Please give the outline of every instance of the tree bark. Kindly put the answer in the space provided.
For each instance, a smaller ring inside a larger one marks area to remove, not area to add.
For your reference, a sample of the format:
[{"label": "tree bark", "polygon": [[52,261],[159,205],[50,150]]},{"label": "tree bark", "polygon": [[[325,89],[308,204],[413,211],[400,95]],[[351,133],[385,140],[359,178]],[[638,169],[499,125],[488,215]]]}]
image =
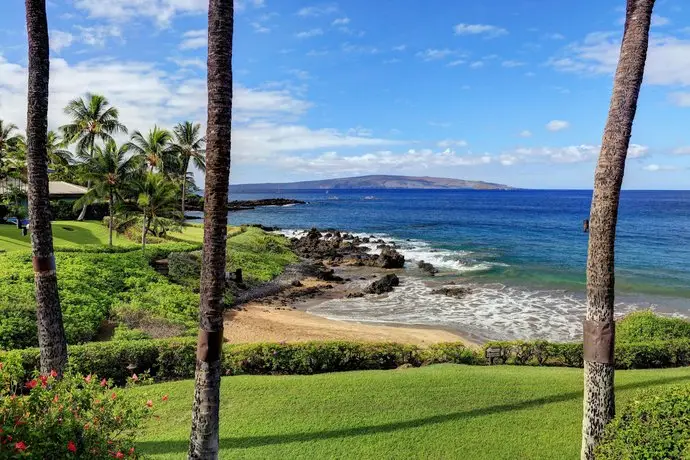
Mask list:
[{"label": "tree bark", "polygon": [[205,187],[205,204],[203,260],[201,279],[200,327],[197,354],[195,392],[189,452],[189,459],[216,459],[218,455],[218,443],[221,364],[226,256],[227,212],[231,146],[232,89],[232,47],[234,11],[233,0],[209,0],[208,25],[208,63],[207,163]]},{"label": "tree bark", "polygon": [[185,204],[186,184],[186,171],[184,177],[183,175],[182,186],[181,209],[182,213],[182,219],[184,222],[185,216]]},{"label": "tree bark", "polygon": [[[77,219],[79,221],[83,221],[85,218],[87,210],[87,205],[86,202],[83,206],[81,211]],[[90,146],[90,158],[93,159],[94,147],[93,141]],[[90,190],[92,184],[90,179],[88,180],[87,181],[87,190]]]},{"label": "tree bark", "polygon": [[[614,331],[614,252],[619,200],[625,165],[646,60],[651,19],[654,0],[628,0],[625,26],[618,65],[615,76],[613,90],[607,122],[604,131],[601,150],[595,174],[594,187],[590,216],[590,226],[587,268],[587,303],[586,322],[594,322],[604,328]],[[614,416],[614,366],[613,359],[602,358],[595,361],[587,357],[587,348],[596,349],[590,335],[585,332],[584,397],[581,459],[594,459],[594,451],[603,434],[606,423]],[[599,356],[613,356],[613,340],[610,340],[610,349],[600,350]]]},{"label": "tree bark", "polygon": [[147,217],[145,212],[144,211],[142,230],[142,251],[145,251],[146,243],[146,236],[148,228],[147,223]]},{"label": "tree bark", "polygon": [[109,196],[109,246],[112,247],[113,245],[113,219],[114,201],[113,192],[111,189]]},{"label": "tree bark", "polygon": [[26,15],[29,46],[28,67],[27,156],[28,180],[28,201],[35,283],[41,373],[46,374],[53,370],[61,375],[67,362],[67,349],[58,289],[50,218],[47,150],[49,78],[49,39],[45,0],[26,0]]}]

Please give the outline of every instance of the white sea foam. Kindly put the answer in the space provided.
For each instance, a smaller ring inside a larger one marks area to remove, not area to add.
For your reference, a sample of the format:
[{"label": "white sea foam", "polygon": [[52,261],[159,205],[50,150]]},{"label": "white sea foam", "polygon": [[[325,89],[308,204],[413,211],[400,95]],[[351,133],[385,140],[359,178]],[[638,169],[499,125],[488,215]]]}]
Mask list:
[{"label": "white sea foam", "polygon": [[[465,332],[480,340],[543,339],[558,341],[580,340],[585,307],[584,296],[564,291],[548,290],[531,290],[497,284],[466,284],[472,289],[471,293],[460,299],[431,293],[432,289],[426,285],[422,279],[413,277],[401,277],[401,286],[388,295],[371,295],[361,298],[329,300],[310,309],[310,313],[334,319],[373,322],[413,324],[454,328]],[[648,307],[634,304],[621,304],[616,306],[617,314],[622,315],[630,311]]]}]

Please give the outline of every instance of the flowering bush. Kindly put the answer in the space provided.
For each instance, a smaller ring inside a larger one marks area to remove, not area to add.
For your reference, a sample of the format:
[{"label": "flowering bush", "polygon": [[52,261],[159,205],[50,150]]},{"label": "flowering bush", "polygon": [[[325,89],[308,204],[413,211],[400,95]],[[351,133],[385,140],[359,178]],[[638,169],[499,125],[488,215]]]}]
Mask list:
[{"label": "flowering bush", "polygon": [[[8,377],[7,366],[15,364],[0,363],[0,458],[29,458],[36,459],[55,458],[87,458],[92,459],[139,458],[134,443],[135,430],[143,420],[151,416],[156,403],[167,400],[167,396],[157,398],[125,391],[111,387],[111,382],[94,375],[81,376],[76,374],[67,374],[58,381],[55,371],[48,375],[39,375],[20,386],[17,382]],[[140,385],[151,380],[147,377],[139,377],[135,374],[128,379],[127,386]]]}]

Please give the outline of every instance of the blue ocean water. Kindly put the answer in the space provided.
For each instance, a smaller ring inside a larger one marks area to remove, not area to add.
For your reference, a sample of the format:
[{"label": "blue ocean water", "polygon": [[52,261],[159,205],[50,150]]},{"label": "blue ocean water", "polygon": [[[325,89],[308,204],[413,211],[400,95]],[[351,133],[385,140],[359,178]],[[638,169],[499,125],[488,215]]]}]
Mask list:
[{"label": "blue ocean water", "polygon": [[[471,332],[480,337],[532,337],[536,335],[559,339],[575,338],[579,333],[579,318],[584,310],[585,272],[588,236],[582,231],[582,221],[588,217],[592,191],[367,190],[319,190],[284,193],[281,197],[305,200],[309,204],[284,207],[269,207],[230,213],[231,224],[257,223],[286,229],[333,228],[361,233],[383,235],[397,242],[409,260],[426,260],[441,268],[445,274],[432,283],[461,282],[477,287],[477,295],[456,304],[438,307],[444,312],[418,311],[430,302],[436,307],[447,300],[423,294],[420,275],[410,270],[410,289],[417,288],[417,297],[408,292],[411,312],[389,312],[390,305],[377,308],[352,302],[335,302],[324,315],[374,321],[409,322],[467,328],[467,315],[471,315],[478,325]],[[623,191],[621,198],[616,245],[617,297],[620,311],[652,307],[665,312],[682,315],[690,314],[690,191]],[[268,194],[234,194],[231,199],[253,199],[277,196]],[[512,327],[510,318],[524,318],[525,324]],[[367,310],[382,310],[378,316]]]}]

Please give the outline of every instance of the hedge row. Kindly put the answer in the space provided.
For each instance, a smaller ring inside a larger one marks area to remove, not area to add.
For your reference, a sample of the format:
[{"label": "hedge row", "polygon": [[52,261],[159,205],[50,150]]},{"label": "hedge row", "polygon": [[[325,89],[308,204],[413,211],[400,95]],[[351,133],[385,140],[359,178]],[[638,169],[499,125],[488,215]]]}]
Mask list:
[{"label": "hedge row", "polygon": [[[224,344],[223,373],[227,375],[254,374],[310,374],[341,371],[387,369],[393,369],[405,364],[415,366],[438,363],[476,364],[477,354],[460,343],[439,344],[424,349],[415,346],[393,343],[323,342],[307,342],[303,343],[263,343],[238,345]],[[173,339],[101,342],[69,346],[70,367],[76,372],[83,374],[96,373],[100,377],[111,378],[117,383],[121,383],[134,372],[148,371],[157,380],[170,380],[192,378],[195,372],[196,340],[192,338],[177,338]],[[16,379],[23,382],[39,367],[39,349],[29,349],[0,352],[0,362],[15,363]]]},{"label": "hedge row", "polygon": [[[440,343],[426,348],[393,343],[330,342],[306,342],[302,343],[265,343],[234,345],[224,344],[223,371],[226,375],[251,374],[310,374],[328,372],[395,368],[404,365],[417,366],[440,363],[472,364],[476,365],[485,364],[484,351],[468,348],[461,343]],[[194,376],[196,347],[195,338],[178,338],[174,339],[100,342],[70,346],[69,351],[72,370],[84,374],[94,373],[121,383],[133,372],[149,371],[156,380],[169,380],[189,378]],[[615,353],[617,369],[659,368],[690,365],[690,340],[674,340],[665,342],[631,343],[617,345]],[[582,367],[582,344],[563,344],[540,341],[490,342],[485,347],[500,347],[505,350],[505,363],[519,365],[541,365]],[[36,348],[0,352],[0,362],[19,362],[17,379],[22,380],[38,368],[39,352]]]}]

